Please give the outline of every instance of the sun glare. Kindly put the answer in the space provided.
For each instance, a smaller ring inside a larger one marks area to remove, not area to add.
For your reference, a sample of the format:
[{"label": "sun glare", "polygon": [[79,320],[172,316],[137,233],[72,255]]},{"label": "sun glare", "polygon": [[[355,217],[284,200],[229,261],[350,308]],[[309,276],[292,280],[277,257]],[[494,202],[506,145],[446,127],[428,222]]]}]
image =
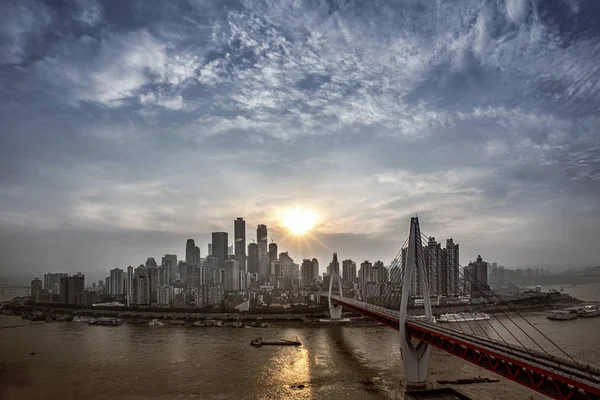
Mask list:
[{"label": "sun glare", "polygon": [[312,228],[315,222],[316,216],[313,212],[305,210],[296,209],[287,212],[284,217],[284,223],[290,231],[292,233],[296,235],[303,235]]}]

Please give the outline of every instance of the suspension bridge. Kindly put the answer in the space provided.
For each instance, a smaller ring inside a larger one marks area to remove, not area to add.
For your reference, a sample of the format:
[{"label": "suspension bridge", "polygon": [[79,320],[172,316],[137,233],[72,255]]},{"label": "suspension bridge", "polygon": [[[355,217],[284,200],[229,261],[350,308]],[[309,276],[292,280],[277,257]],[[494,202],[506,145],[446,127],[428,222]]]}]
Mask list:
[{"label": "suspension bridge", "polygon": [[[454,285],[468,304],[460,304],[461,309],[469,307],[473,316],[488,310],[493,318],[445,324],[436,321],[432,314],[428,276],[419,222],[417,217],[411,219],[408,244],[399,251],[392,268],[399,267],[400,273],[391,276],[390,280],[380,285],[378,296],[360,299],[344,296],[337,258],[335,253],[330,276],[328,300],[331,319],[340,319],[344,309],[369,318],[398,331],[407,387],[424,387],[426,383],[431,352],[435,348],[453,355],[554,399],[570,400],[600,400],[600,368],[578,362],[524,317],[516,310],[505,311],[508,304],[481,282],[471,275],[465,278],[461,268],[457,269],[462,278],[482,289],[476,299],[463,292],[458,284]],[[411,284],[418,280],[422,291],[425,315],[417,316],[408,315]],[[339,294],[333,293],[337,283]]]}]

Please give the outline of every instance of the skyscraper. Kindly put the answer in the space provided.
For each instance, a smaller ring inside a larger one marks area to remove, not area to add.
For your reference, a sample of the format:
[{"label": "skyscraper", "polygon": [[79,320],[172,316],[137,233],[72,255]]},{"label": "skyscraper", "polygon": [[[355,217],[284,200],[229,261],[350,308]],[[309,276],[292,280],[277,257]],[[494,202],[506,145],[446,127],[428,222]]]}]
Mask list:
[{"label": "skyscraper", "polygon": [[41,280],[39,278],[35,278],[35,279],[31,281],[30,294],[31,299],[35,302],[37,302],[39,297],[38,298],[39,295],[42,291],[43,284]]},{"label": "skyscraper", "polygon": [[194,239],[187,239],[186,244],[185,260],[187,264],[192,265],[196,265],[199,261],[200,260],[196,260],[196,248],[195,244]]},{"label": "skyscraper", "polygon": [[[119,268],[115,268],[110,271],[111,285],[111,290],[110,294],[117,296],[123,295],[125,292],[124,282],[125,276],[125,271]],[[62,283],[61,286],[62,289]]]},{"label": "skyscraper", "polygon": [[267,250],[267,226],[262,224],[257,226],[258,261],[258,270],[259,280],[263,282],[267,280],[269,272],[269,264]]},{"label": "skyscraper", "polygon": [[349,259],[347,259],[342,262],[342,269],[343,281],[349,283],[354,283],[356,280],[356,263]]},{"label": "skyscraper", "polygon": [[195,246],[194,252],[194,256],[196,263],[196,265],[200,265],[201,256],[200,255],[200,248],[197,246]]},{"label": "skyscraper", "polygon": [[453,239],[449,238],[446,242],[446,261],[447,295],[454,296],[460,294],[459,285],[459,267],[460,263],[459,258],[459,244],[454,244]]},{"label": "skyscraper", "polygon": [[250,243],[248,246],[248,251],[247,268],[248,272],[254,274],[258,274],[258,267],[259,263],[258,258],[258,245],[255,243]]},{"label": "skyscraper", "polygon": [[177,268],[178,264],[177,259],[177,255],[171,254],[164,254],[161,265],[165,267],[164,276],[165,281],[164,285],[168,285],[176,280]]},{"label": "skyscraper", "polygon": [[216,256],[219,261],[219,265],[221,268],[224,266],[224,262],[228,259],[228,232],[212,232],[212,255]]},{"label": "skyscraper", "polygon": [[268,247],[268,251],[269,265],[274,261],[278,259],[278,247],[276,243],[272,242],[270,242]]},{"label": "skyscraper", "polygon": [[61,303],[68,304],[80,304],[80,295],[84,290],[84,275],[75,275],[61,278]]},{"label": "skyscraper", "polygon": [[246,224],[243,218],[239,217],[234,221],[234,252],[235,258],[238,263],[238,267],[240,271],[246,271]]},{"label": "skyscraper", "polygon": [[234,291],[239,289],[239,269],[237,264],[237,260],[233,258],[225,261],[224,268],[224,290],[229,291]]},{"label": "skyscraper", "polygon": [[126,303],[127,307],[130,307],[134,305],[134,295],[133,291],[134,285],[134,269],[131,265],[127,268],[126,293]]}]

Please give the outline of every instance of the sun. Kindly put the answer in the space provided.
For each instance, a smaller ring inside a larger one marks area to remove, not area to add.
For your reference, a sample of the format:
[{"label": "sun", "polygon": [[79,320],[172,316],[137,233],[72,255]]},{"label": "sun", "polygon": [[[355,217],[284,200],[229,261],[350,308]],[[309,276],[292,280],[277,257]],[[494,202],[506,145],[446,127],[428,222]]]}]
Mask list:
[{"label": "sun", "polygon": [[292,233],[296,235],[302,235],[309,231],[313,227],[315,223],[316,217],[315,213],[307,210],[295,209],[286,212],[283,219],[284,223],[290,231]]}]

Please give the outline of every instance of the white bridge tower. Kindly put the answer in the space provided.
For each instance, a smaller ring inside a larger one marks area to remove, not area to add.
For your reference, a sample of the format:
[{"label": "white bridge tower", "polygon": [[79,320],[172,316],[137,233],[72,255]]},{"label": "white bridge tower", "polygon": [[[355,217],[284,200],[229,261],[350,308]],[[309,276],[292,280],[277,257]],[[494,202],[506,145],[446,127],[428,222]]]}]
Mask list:
[{"label": "white bridge tower", "polygon": [[404,371],[408,387],[424,387],[426,384],[429,364],[432,347],[423,342],[419,342],[416,346],[411,342],[411,338],[406,329],[407,311],[412,275],[418,272],[418,279],[420,279],[424,301],[425,315],[428,320],[432,320],[432,313],[427,280],[427,274],[425,269],[419,224],[418,218],[414,216],[411,220],[409,238],[404,268],[404,274],[402,282],[402,293],[399,318],[399,329]]},{"label": "white bridge tower", "polygon": [[333,253],[333,259],[330,270],[329,295],[328,301],[330,316],[331,319],[340,319],[342,315],[342,307],[336,304],[332,304],[331,298],[333,291],[333,283],[335,279],[338,283],[339,293],[340,297],[343,297],[342,288],[342,283],[339,271],[339,263],[337,257],[337,253]]}]

